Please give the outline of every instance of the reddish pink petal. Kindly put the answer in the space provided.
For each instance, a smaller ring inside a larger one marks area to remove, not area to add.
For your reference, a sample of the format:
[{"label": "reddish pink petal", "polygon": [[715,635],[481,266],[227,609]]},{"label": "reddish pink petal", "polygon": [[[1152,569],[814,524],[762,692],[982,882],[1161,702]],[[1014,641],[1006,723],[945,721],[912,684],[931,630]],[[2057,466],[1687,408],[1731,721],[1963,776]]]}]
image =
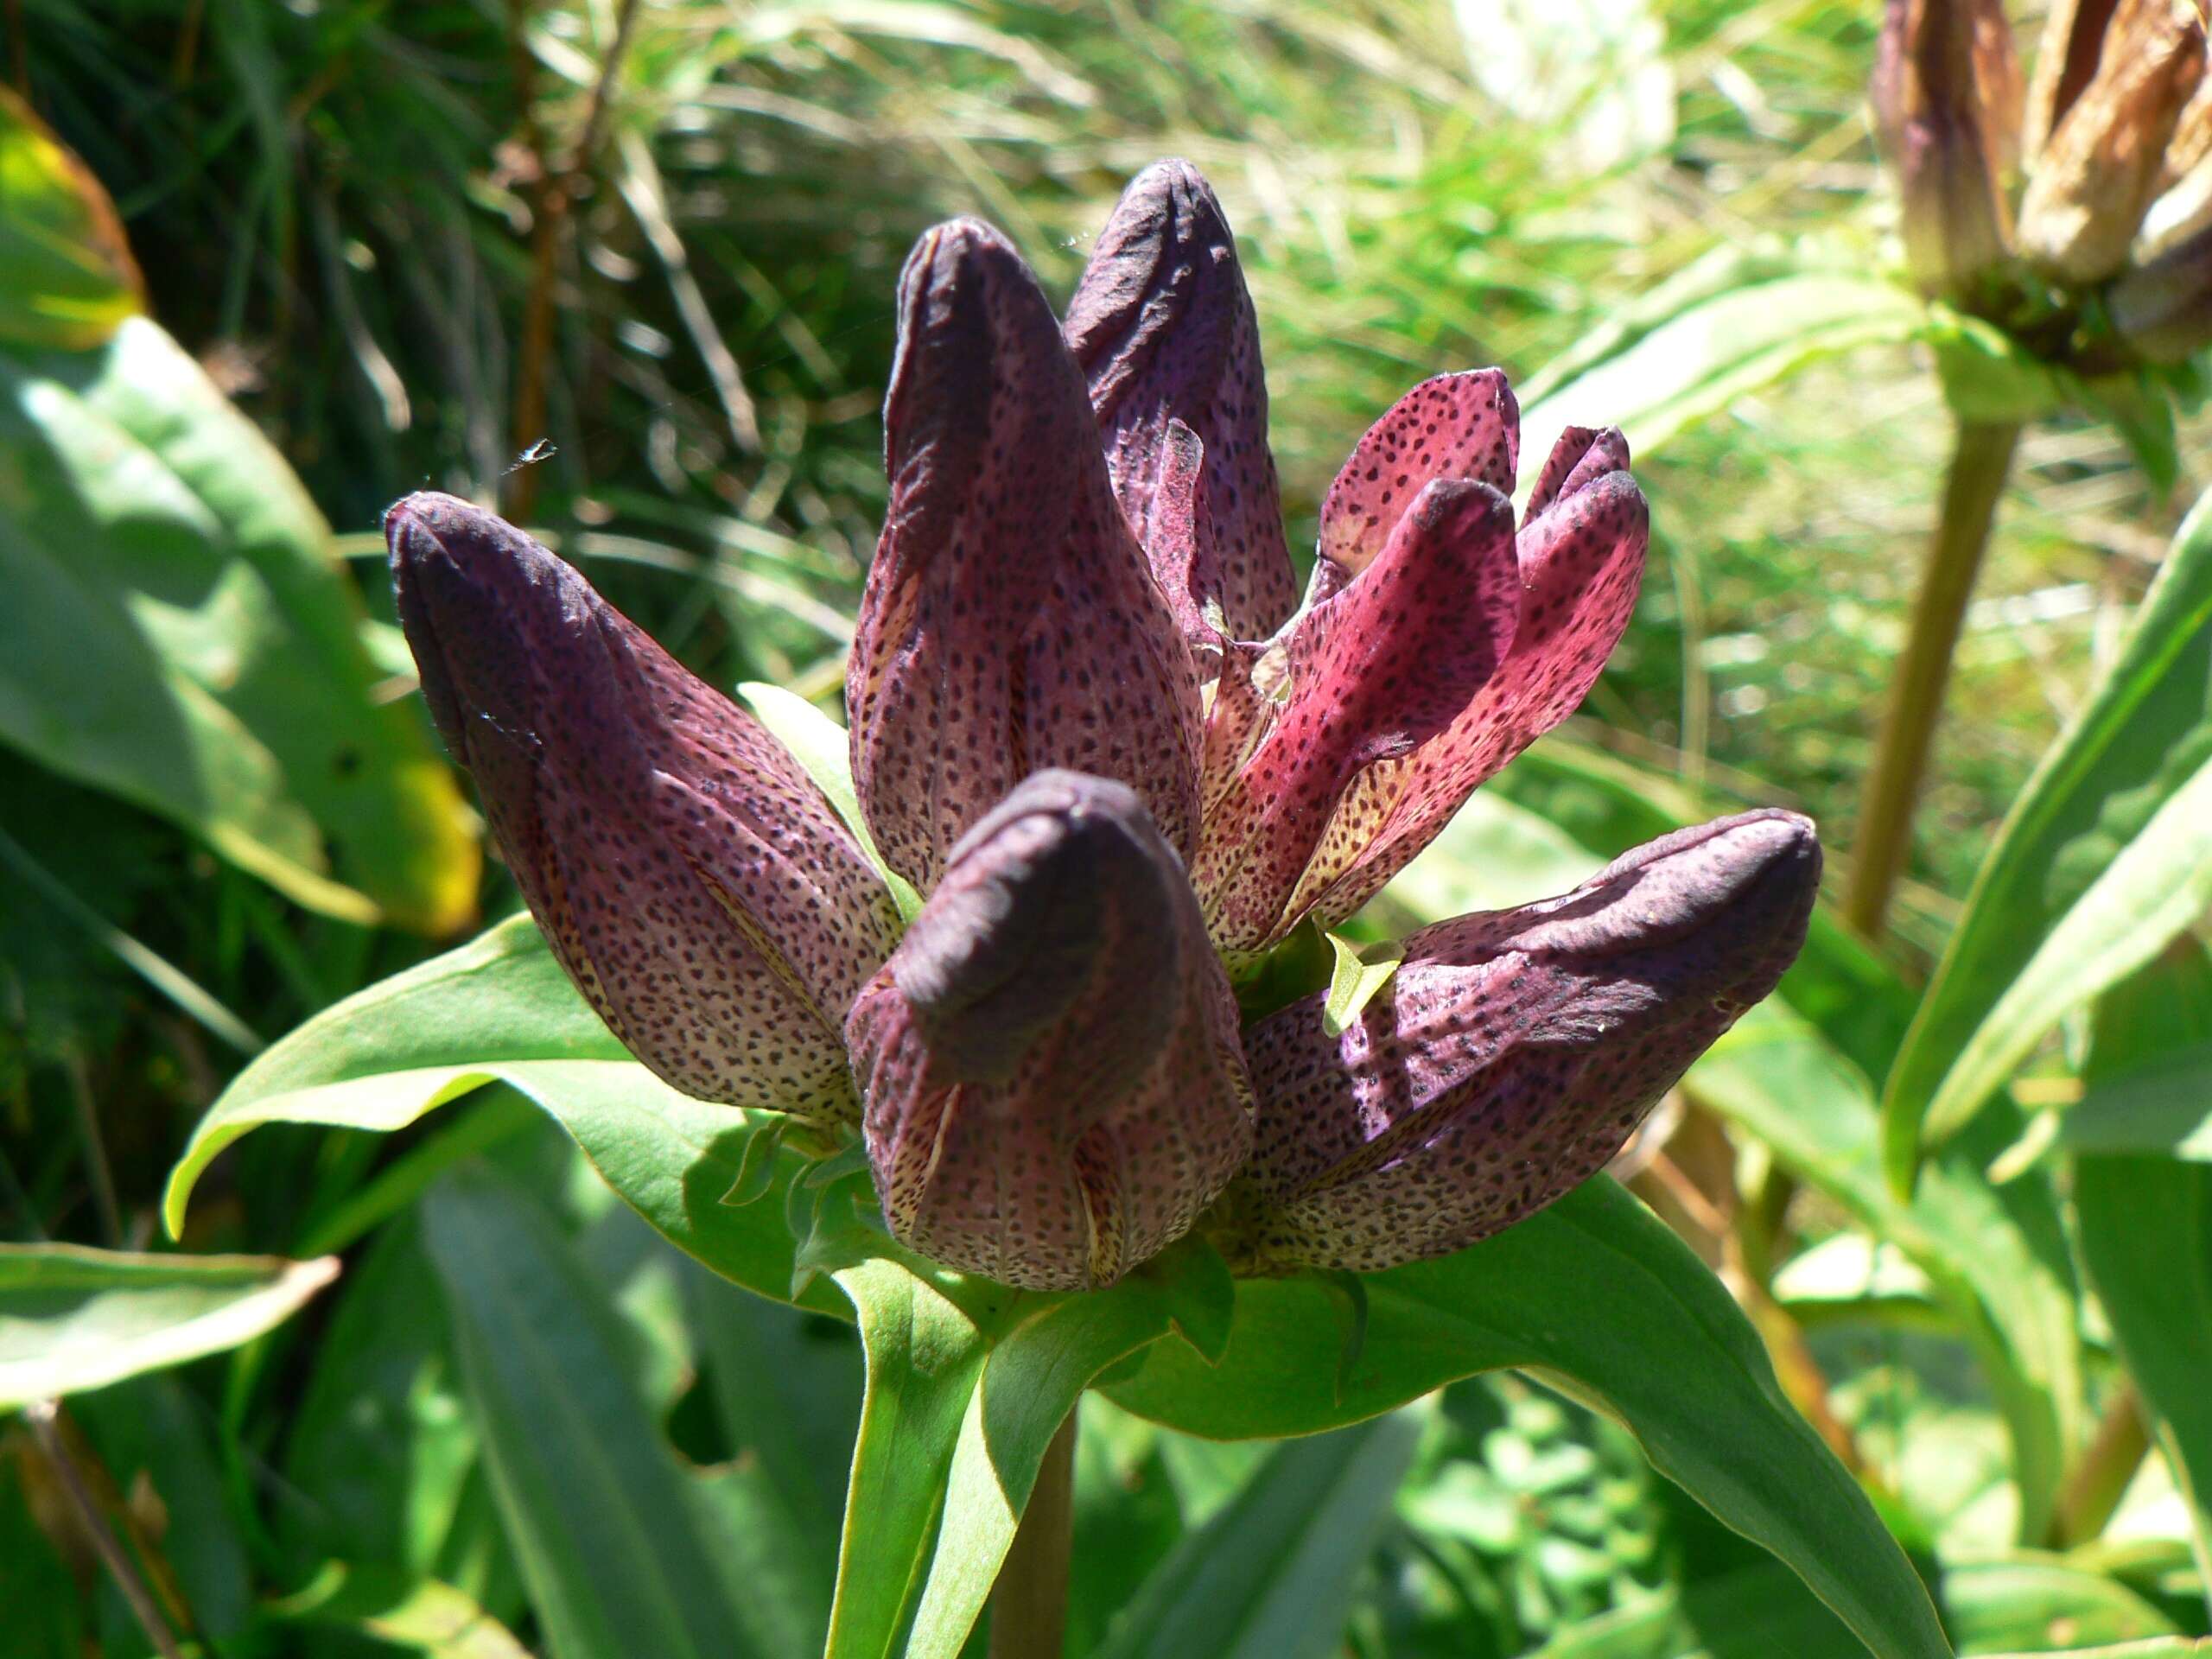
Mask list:
[{"label": "reddish pink petal", "polygon": [[1626,471],[1627,448],[1617,429],[1596,434],[1576,430],[1564,435],[1542,473],[1517,545],[1523,593],[1512,650],[1495,675],[1446,731],[1408,758],[1373,769],[1343,809],[1361,849],[1347,864],[1302,886],[1294,909],[1312,911],[1327,926],[1351,915],[1435,836],[1475,788],[1580,704],[1624,630],[1638,594],[1648,541],[1648,511],[1642,493]]},{"label": "reddish pink petal", "polygon": [[1032,771],[1065,765],[1135,788],[1172,844],[1186,853],[1195,841],[1198,690],[1187,652],[1109,487],[1084,384],[1035,279],[1008,244],[988,226],[963,219],[929,232],[910,257],[900,282],[900,344],[886,410],[889,512],[865,593],[847,685],[855,783],[881,855],[925,893],[963,832]]},{"label": "reddish pink petal", "polygon": [[1573,893],[1514,911],[1465,916],[1413,935],[1394,981],[1338,1038],[1327,1035],[1318,995],[1269,1017],[1246,1034],[1260,1113],[1248,1182],[1252,1228],[1241,1265],[1264,1272],[1311,1267],[1373,1271],[1457,1250],[1540,1209],[1600,1168],[1693,1060],[1773,987],[1802,944],[1818,881],[1821,855],[1811,823],[1789,813],[1750,813],[1666,836],[1620,859]]},{"label": "reddish pink petal", "polygon": [[[1133,181],[1099,238],[1068,311],[1065,335],[1087,378],[1116,491],[1194,648],[1210,653],[1214,636],[1203,621],[1208,601],[1218,604],[1234,636],[1257,639],[1272,633],[1292,611],[1296,594],[1267,434],[1268,404],[1253,308],[1220,204],[1196,168],[1185,161],[1157,162]],[[1186,425],[1201,444],[1206,467],[1197,489],[1198,519],[1212,545],[1205,560],[1195,562],[1159,519],[1172,422]]]},{"label": "reddish pink petal", "polygon": [[1348,784],[1364,769],[1405,755],[1446,728],[1491,678],[1511,646],[1519,596],[1510,502],[1487,483],[1442,479],[1428,485],[1394,528],[1389,544],[1358,579],[1300,619],[1282,649],[1289,695],[1206,818],[1200,855],[1192,871],[1217,945],[1232,954],[1259,950],[1288,928],[1285,903],[1324,848],[1324,833]]},{"label": "reddish pink petal", "polygon": [[866,1098],[864,1129],[886,1219],[899,1239],[950,1266],[1032,1289],[1072,1290],[1105,1286],[1179,1236],[1224,1186],[1249,1149],[1249,1095],[1237,1038],[1237,1011],[1180,865],[1128,789],[1078,774],[1050,771],[1029,779],[954,849],[944,878],[892,957],[855,1003],[846,1029]]},{"label": "reddish pink petal", "polygon": [[1321,505],[1316,597],[1326,597],[1363,570],[1382,552],[1395,526],[1428,483],[1438,479],[1476,479],[1510,496],[1517,474],[1518,408],[1502,370],[1487,369],[1434,377],[1409,391],[1370,429],[1342,467]]},{"label": "reddish pink petal", "polygon": [[456,758],[474,773],[493,833],[557,957],[624,1044],[675,1087],[705,1099],[840,1118],[855,1112],[840,1028],[854,996],[899,937],[895,906],[853,837],[796,760],[751,717],[681,666],[603,601],[575,570],[497,517],[448,496],[423,493],[398,503],[385,518],[401,615],[432,712]]}]

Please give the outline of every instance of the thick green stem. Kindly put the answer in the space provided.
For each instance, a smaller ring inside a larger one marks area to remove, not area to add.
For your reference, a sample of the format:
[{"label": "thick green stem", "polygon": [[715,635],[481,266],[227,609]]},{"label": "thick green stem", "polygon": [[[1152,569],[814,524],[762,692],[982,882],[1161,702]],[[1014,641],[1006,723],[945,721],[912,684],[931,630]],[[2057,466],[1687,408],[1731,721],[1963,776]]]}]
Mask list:
[{"label": "thick green stem", "polygon": [[1073,1515],[1073,1470],[1077,1424],[1072,1410],[1051,1443],[992,1593],[988,1659],[1061,1659],[1064,1648]]},{"label": "thick green stem", "polygon": [[1870,939],[1881,936],[1894,887],[1905,866],[1916,807],[1959,635],[2020,431],[2017,425],[1961,424],[1945,486],[1942,512],[1916,602],[1910,638],[1898,663],[1876,754],[1865,785],[1850,879],[1843,904],[1847,921]]}]

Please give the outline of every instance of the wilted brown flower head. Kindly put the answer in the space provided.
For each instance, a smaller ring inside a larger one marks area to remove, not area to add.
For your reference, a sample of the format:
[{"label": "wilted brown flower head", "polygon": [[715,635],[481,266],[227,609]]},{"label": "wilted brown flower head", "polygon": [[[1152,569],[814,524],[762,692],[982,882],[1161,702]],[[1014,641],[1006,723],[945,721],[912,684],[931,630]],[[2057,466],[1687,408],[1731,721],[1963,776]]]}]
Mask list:
[{"label": "wilted brown flower head", "polygon": [[2023,96],[2018,54],[2001,0],[1889,0],[1871,96],[1878,139],[1901,188],[1905,261],[1915,281],[1926,293],[1999,315],[2005,276],[2056,285],[2059,304],[2096,312],[2107,299],[2121,349],[2145,361],[2174,360],[2212,340],[2212,296],[2176,280],[2172,264],[2125,305],[2117,297],[2133,270],[2150,268],[2212,222],[2212,113],[2204,0],[2061,0],[2050,10],[2031,81]]}]

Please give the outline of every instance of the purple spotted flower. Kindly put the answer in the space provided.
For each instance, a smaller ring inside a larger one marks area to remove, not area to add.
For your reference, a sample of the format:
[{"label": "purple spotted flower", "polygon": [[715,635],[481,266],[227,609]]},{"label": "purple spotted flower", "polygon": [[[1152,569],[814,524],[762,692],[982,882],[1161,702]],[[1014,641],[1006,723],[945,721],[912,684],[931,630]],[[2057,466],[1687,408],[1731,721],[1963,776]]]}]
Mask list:
[{"label": "purple spotted flower", "polygon": [[[548,551],[489,514],[441,495],[409,497],[387,518],[403,618],[437,723],[478,782],[493,831],[559,961],[640,1060],[699,1097],[791,1111],[865,1144],[886,1222],[900,1241],[954,1268],[1043,1290],[1103,1287],[1197,1226],[1249,1272],[1389,1265],[1452,1249],[1541,1205],[1602,1163],[1682,1068],[1778,976],[1800,939],[1819,861],[1808,824],[1760,814],[1657,842],[1561,900],[1415,935],[1405,966],[1338,1040],[1308,1001],[1242,1031],[1234,989],[1298,929],[1347,918],[1433,837],[1472,790],[1580,702],[1628,621],[1646,550],[1646,511],[1618,431],[1570,430],[1538,469],[1517,515],[1518,411],[1498,371],[1442,375],[1410,391],[1362,439],[1323,502],[1317,563],[1301,604],[1284,535],[1253,308],[1219,203],[1187,163],[1165,162],[1134,181],[1099,240],[1064,322],[1006,239],[969,219],[928,232],[899,279],[899,351],[885,410],[890,506],[860,614],[846,690],[855,823],[754,719],[678,666]],[[924,899],[905,925],[876,859]]]}]

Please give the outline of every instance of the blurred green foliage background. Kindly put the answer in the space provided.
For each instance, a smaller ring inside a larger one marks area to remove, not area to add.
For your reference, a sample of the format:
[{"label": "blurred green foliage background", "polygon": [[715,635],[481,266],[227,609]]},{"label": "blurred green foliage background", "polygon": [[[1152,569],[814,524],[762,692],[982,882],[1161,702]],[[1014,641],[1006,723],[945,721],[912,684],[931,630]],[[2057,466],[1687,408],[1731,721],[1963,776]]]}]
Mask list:
[{"label": "blurred green foliage background", "polygon": [[[614,0],[11,0],[0,12],[0,71],[112,196],[155,318],[270,442],[329,521],[369,621],[357,675],[421,739],[381,569],[380,510],[420,486],[503,502],[706,677],[833,692],[883,504],[879,402],[891,360],[894,275],[915,233],[955,213],[1003,226],[1061,298],[1127,175],[1162,154],[1192,157],[1225,199],[1258,305],[1293,547],[1310,547],[1319,496],[1363,427],[1414,380],[1493,362],[1538,391],[1718,261],[1885,265],[1895,254],[1863,106],[1878,9],[1826,0],[1229,0],[646,1],[620,47]],[[1651,1474],[1623,1430],[1510,1377],[1457,1383],[1395,1441],[1321,1452],[1208,1446],[1087,1403],[1077,1555],[1120,1566],[1077,1586],[1073,1653],[1150,1651],[1112,1617],[1155,1566],[1230,1505],[1302,1520],[1379,1481],[1338,1550],[1357,1592],[1342,1650],[1363,1655],[1828,1653],[1792,1580]],[[1950,424],[1921,347],[1877,344],[1734,397],[1637,463],[1655,514],[1652,569],[1630,633],[1568,737],[1707,802],[1801,805],[1842,849],[1919,567]],[[252,1046],[436,948],[436,939],[270,887],[159,812],[0,750],[0,1236],[146,1243],[162,1178],[191,1125]],[[226,1513],[175,1567],[222,1652],[371,1652],[366,1637],[246,1611],[334,1556],[392,1561],[457,1586],[503,1619],[529,1616],[472,1446],[422,1228],[404,1217],[359,1254],[342,1307],[251,1366],[130,1386],[175,1422],[148,1437],[112,1392],[87,1400],[83,1427],[124,1482],[140,1467],[181,1541],[186,1497]],[[1934,961],[2004,810],[2082,695],[2211,470],[2201,416],[2185,413],[2178,482],[2155,490],[2109,427],[2062,415],[2029,430],[1961,649],[1894,943],[1908,981]],[[1866,1253],[1776,1281],[1900,1532],[1981,1651],[2205,1628],[2186,1545],[2155,1523],[2081,1564],[1991,1562],[2016,1513],[1990,1390],[1910,1271],[1868,1320]],[[604,1290],[643,1405],[694,1463],[741,1461],[747,1441],[702,1331],[755,1320],[758,1343],[850,1388],[855,1356],[843,1328],[754,1306],[677,1261],[588,1177],[559,1134],[505,1103],[498,1156],[543,1225],[521,1268]],[[371,1136],[278,1130],[257,1137],[210,1177],[193,1242],[268,1248],[325,1222],[386,1155]],[[0,1500],[0,1571],[93,1573],[33,1537],[33,1488]],[[447,937],[517,902],[495,865],[413,918]],[[86,1592],[92,1629],[56,1605],[53,1652],[134,1650],[112,1593]],[[1803,1194],[1796,1230],[1853,1248],[1847,1205]],[[322,822],[334,877],[363,885],[372,857]],[[19,457],[0,514],[33,524]],[[327,1378],[359,1375],[385,1390],[354,1405]],[[2154,1462],[2137,1507],[2172,1505]]]}]

